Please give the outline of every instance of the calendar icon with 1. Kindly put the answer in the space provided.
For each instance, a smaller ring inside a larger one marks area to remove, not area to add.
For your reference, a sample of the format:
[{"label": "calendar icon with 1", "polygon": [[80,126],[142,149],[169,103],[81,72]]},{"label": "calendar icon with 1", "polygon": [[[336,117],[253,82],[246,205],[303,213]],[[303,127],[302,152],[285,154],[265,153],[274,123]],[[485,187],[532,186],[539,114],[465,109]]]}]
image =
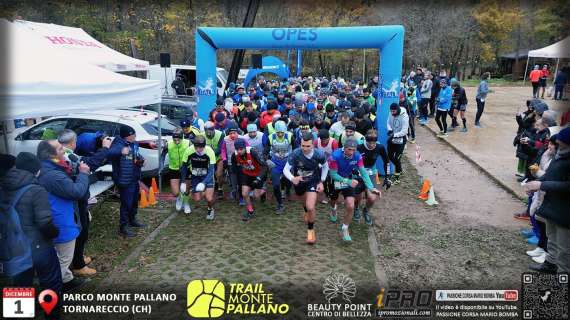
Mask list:
[{"label": "calendar icon with 1", "polygon": [[33,318],[35,315],[35,288],[3,288],[3,318]]}]

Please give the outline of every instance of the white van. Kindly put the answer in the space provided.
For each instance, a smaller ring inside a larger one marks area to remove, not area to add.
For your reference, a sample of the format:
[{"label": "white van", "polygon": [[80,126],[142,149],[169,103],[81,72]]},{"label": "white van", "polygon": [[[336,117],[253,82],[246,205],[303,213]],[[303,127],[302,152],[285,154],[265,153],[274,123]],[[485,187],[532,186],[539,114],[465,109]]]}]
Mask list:
[{"label": "white van", "polygon": [[[179,74],[183,75],[183,80],[185,84],[187,95],[191,96],[195,95],[196,77],[196,66],[186,65],[173,65],[169,68],[163,68],[158,64],[150,65],[147,74],[147,79],[152,80],[159,80],[161,83],[162,96],[176,96],[176,91],[171,87],[172,82],[176,79],[176,75]],[[218,95],[223,96],[223,92],[227,82],[228,72],[223,68],[217,68],[217,83]]]}]

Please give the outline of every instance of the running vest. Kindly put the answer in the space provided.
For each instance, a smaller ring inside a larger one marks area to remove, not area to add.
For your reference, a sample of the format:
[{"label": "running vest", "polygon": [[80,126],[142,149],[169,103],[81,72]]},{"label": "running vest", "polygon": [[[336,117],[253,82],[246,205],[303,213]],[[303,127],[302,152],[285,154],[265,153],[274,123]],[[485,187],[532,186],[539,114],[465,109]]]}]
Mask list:
[{"label": "running vest", "polygon": [[251,138],[249,135],[249,134],[244,135],[243,138],[248,144],[259,152],[262,153],[263,151],[263,146],[262,141],[263,137],[263,133],[259,132],[258,132],[255,138]]},{"label": "running vest", "polygon": [[188,148],[184,158],[185,158],[192,176],[202,177],[207,175],[209,165],[215,163],[215,156],[214,152],[210,146],[206,146],[202,155],[199,155],[194,148],[194,145]]},{"label": "running vest", "polygon": [[332,147],[333,143],[333,138],[329,138],[329,141],[327,145],[323,147],[321,143],[321,139],[319,137],[317,140],[317,149],[322,151],[325,155],[327,160],[330,156],[331,156],[333,151]]},{"label": "running vest", "polygon": [[261,169],[261,165],[255,160],[251,154],[251,147],[246,147],[246,155],[245,159],[238,155],[237,151],[234,151],[236,157],[237,165],[241,168],[243,173],[248,176],[255,177],[259,176]]},{"label": "running vest", "polygon": [[189,140],[182,139],[179,144],[174,143],[174,141],[169,141],[167,145],[168,152],[169,166],[170,170],[179,170],[182,164],[184,155],[189,146]]},{"label": "running vest", "polygon": [[274,126],[273,122],[271,122],[267,124],[268,135],[271,136],[272,134],[276,132]]},{"label": "running vest", "polygon": [[282,140],[277,137],[277,133],[274,133],[269,136],[269,141],[271,148],[271,155],[279,159],[284,159],[288,157],[290,152],[292,136],[289,132],[286,132]]},{"label": "running vest", "polygon": [[[218,130],[213,131],[215,132],[214,136],[211,138],[210,139],[207,135],[203,135],[205,136],[206,144],[211,147],[214,151],[218,150],[219,145],[221,142],[222,132]],[[216,159],[217,160],[219,160],[220,156],[218,155]]]}]

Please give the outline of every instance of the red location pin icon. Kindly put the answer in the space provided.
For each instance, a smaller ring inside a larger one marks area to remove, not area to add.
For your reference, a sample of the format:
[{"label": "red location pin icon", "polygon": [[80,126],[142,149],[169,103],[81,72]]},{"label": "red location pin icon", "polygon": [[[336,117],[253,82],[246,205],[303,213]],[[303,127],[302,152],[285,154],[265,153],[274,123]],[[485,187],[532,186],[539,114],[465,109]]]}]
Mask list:
[{"label": "red location pin icon", "polygon": [[55,307],[57,304],[58,300],[58,296],[53,290],[47,289],[42,291],[39,295],[38,300],[40,305],[47,315],[49,315]]}]

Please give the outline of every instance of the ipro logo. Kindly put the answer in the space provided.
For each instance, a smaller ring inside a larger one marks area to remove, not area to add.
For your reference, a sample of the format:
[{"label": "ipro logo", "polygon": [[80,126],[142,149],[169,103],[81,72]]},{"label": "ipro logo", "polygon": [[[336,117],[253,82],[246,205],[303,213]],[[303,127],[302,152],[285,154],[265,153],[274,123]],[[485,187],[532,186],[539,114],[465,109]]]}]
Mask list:
[{"label": "ipro logo", "polygon": [[193,280],[188,284],[187,291],[187,311],[190,316],[196,318],[217,318],[224,314],[225,308],[225,285],[219,280]]}]

